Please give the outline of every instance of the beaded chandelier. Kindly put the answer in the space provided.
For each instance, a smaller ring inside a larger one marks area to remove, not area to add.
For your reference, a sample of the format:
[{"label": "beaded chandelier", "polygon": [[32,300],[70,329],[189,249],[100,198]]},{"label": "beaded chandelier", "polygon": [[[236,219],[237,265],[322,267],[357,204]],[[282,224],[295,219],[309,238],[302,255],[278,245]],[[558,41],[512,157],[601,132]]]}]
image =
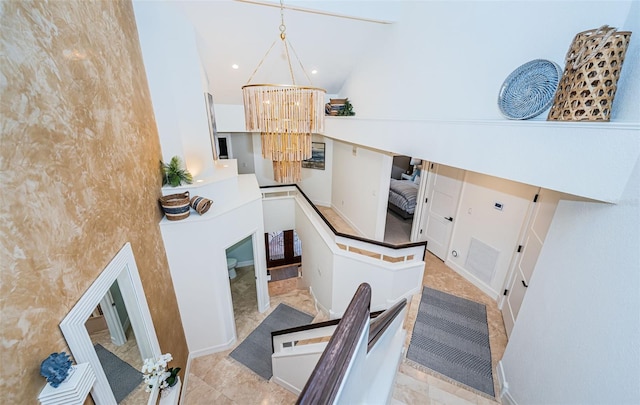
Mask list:
[{"label": "beaded chandelier", "polygon": [[[292,46],[286,38],[283,11],[283,5],[280,1],[281,18],[280,33],[256,68],[246,85],[242,87],[247,132],[261,132],[262,154],[263,158],[272,160],[275,181],[282,183],[293,183],[301,180],[301,161],[311,158],[312,134],[324,132],[325,90],[320,88],[296,85],[288,49],[292,50],[302,70],[306,73]],[[274,84],[250,84],[251,80],[275,44],[279,38],[284,48],[292,82],[292,85]],[[307,80],[311,81],[307,74]]]}]

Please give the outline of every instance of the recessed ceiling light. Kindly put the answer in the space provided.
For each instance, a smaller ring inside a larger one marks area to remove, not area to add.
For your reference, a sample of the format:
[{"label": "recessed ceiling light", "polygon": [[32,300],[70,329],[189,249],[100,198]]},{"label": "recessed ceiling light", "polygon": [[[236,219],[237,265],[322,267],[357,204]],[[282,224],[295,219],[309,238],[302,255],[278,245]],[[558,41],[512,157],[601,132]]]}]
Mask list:
[{"label": "recessed ceiling light", "polygon": [[312,74],[316,74],[319,72],[315,69],[311,71]]},{"label": "recessed ceiling light", "polygon": [[231,67],[234,69],[238,69],[240,67],[236,64],[233,64]]}]

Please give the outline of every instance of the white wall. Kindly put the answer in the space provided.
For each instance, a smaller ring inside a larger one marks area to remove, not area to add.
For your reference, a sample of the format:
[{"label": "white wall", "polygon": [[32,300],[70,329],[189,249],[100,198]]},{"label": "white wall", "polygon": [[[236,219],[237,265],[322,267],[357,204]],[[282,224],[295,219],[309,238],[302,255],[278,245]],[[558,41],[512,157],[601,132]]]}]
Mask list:
[{"label": "white wall", "polygon": [[[214,104],[217,127],[218,131],[223,132],[245,132],[246,130],[244,111],[244,106],[240,104]],[[210,87],[208,91],[212,91]]]},{"label": "white wall", "polygon": [[[310,288],[322,311],[333,318],[341,316],[361,282],[368,282],[372,288],[371,311],[386,309],[402,298],[407,298],[420,291],[425,261],[421,260],[424,247],[415,247],[410,250],[399,253],[393,249],[373,247],[363,242],[354,242],[352,246],[366,250],[374,250],[384,255],[395,256],[401,254],[413,256],[413,261],[390,263],[370,258],[366,256],[344,251],[336,246],[336,242],[344,244],[349,242],[335,240],[328,228],[301,196],[296,196],[295,201],[295,228],[302,243],[302,285]],[[273,204],[282,204],[281,211],[286,209],[284,205],[285,199],[273,199]]]},{"label": "white wall", "polygon": [[405,263],[399,262],[384,268],[380,266],[379,261],[359,255],[340,252],[334,256],[334,280],[332,288],[333,297],[331,311],[336,316],[342,316],[359,285],[364,282],[368,283],[372,289],[372,293],[370,310],[375,311],[387,309],[401,299],[406,297],[409,302],[412,295],[421,292],[421,286],[424,269],[424,262],[420,261]]},{"label": "white wall", "polygon": [[194,176],[207,177],[213,173],[213,156],[204,93],[205,85],[202,81],[201,65],[196,44],[196,39],[193,27],[180,10],[169,2],[156,2],[134,1],[133,3],[141,47],[163,154],[163,160],[167,162],[175,155],[180,156]]},{"label": "white wall", "polygon": [[[532,186],[472,172],[466,172],[462,189],[451,242],[447,257],[446,264],[471,280],[486,293],[496,299],[503,285],[509,269],[509,265],[518,245],[518,238],[529,207],[538,189]],[[489,278],[469,267],[467,259],[472,238],[498,251],[499,255],[495,265],[493,276]],[[498,210],[493,207],[496,202],[503,204],[503,210]],[[450,253],[454,250],[459,254],[456,258]]]},{"label": "white wall", "polygon": [[392,156],[378,151],[334,140],[333,145],[334,156],[333,165],[331,206],[357,231],[364,237],[376,240],[383,240],[392,160]]},{"label": "white wall", "polygon": [[281,199],[268,199],[263,201],[264,231],[268,233],[271,232],[279,232],[285,230],[296,229],[296,223],[295,218],[292,214],[295,208],[295,201],[291,198],[283,198]]},{"label": "white wall", "polygon": [[640,121],[640,112],[638,108],[640,97],[640,42],[637,37],[640,32],[640,1],[633,0],[625,22],[619,28],[633,32],[627,51],[623,65],[623,73],[618,82],[618,86],[613,105],[612,116],[614,120],[628,120],[637,122]]},{"label": "white wall", "polygon": [[[434,162],[602,201],[616,202],[640,153],[638,138],[640,118],[640,41],[634,38],[640,30],[638,1],[454,1],[426,1],[422,2],[401,2],[404,12],[385,38],[351,74],[341,92],[352,100],[359,115],[341,119],[329,118],[325,124],[325,134],[335,139],[407,155],[418,156]],[[576,33],[598,27],[605,24],[634,32],[622,70],[610,124],[545,122],[546,114],[525,122],[507,120],[501,116],[496,104],[499,89],[507,75],[524,63],[537,58],[551,59],[564,66],[564,57]],[[605,165],[593,164],[604,161],[612,163]]]},{"label": "white wall", "polygon": [[272,161],[262,157],[261,150],[261,135],[258,133],[253,133],[251,134],[254,153],[254,168],[256,177],[260,186],[277,185],[278,183],[274,179]]},{"label": "white wall", "polygon": [[[329,206],[331,202],[332,186],[331,187],[333,168],[333,141],[321,135],[313,135],[312,142],[325,142],[325,170],[321,170],[305,168],[301,169],[302,180],[297,183],[307,196],[316,204],[325,206]],[[279,184],[273,180],[273,170],[272,161],[262,157],[261,150],[261,135],[258,133],[251,133],[254,167],[255,173],[260,186],[275,185]]]},{"label": "white wall", "polygon": [[635,404],[640,403],[640,292],[640,163],[638,161],[621,203],[616,205],[584,202],[560,201],[546,239],[502,361],[511,396],[520,404]]},{"label": "white wall", "polygon": [[253,248],[257,281],[257,299],[260,311],[268,310],[269,304],[266,276],[263,217],[261,194],[254,176],[244,175],[227,181],[189,187],[194,195],[198,194],[213,199],[214,203],[207,213],[201,216],[193,212],[188,218],[178,221],[161,220],[160,226],[185,334],[191,358],[226,349],[236,341],[235,322],[226,261],[226,250],[253,234]]},{"label": "white wall", "polygon": [[[519,66],[534,59],[551,59],[564,68],[564,58],[576,33],[606,24],[623,29],[631,1],[402,1],[400,17],[377,47],[371,49],[352,73],[340,93],[352,101],[358,117],[367,118],[439,119],[502,119],[496,103],[500,87],[507,76]],[[615,114],[618,121],[638,121],[638,112],[624,111],[626,115]],[[622,75],[627,74],[627,66],[623,66]],[[546,119],[546,113],[537,119]]]},{"label": "white wall", "polygon": [[321,170],[306,168],[302,168],[302,180],[298,184],[307,196],[315,205],[327,206],[331,205],[332,184],[333,162],[333,140],[321,135],[313,135],[313,142],[321,142],[325,143],[325,169]]},{"label": "white wall", "polygon": [[302,243],[302,284],[307,287],[310,287],[312,293],[324,313],[328,315],[333,305],[332,298],[332,290],[334,275],[333,253],[327,241],[323,239],[313,223],[298,204],[295,204],[295,214],[296,230]]},{"label": "white wall", "polygon": [[244,132],[226,133],[217,132],[220,135],[230,135],[232,158],[237,160],[238,174],[255,174],[253,146],[252,135],[253,134]]}]

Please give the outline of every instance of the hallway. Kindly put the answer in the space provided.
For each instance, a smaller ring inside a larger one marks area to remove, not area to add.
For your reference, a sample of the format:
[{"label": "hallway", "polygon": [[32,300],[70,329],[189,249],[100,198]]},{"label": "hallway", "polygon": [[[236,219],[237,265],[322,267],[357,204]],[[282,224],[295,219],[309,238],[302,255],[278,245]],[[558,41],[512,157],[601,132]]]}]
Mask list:
[{"label": "hallway", "polygon": [[[270,309],[262,314],[258,314],[252,266],[237,269],[238,275],[231,283],[238,339],[232,348],[225,351],[193,359],[184,404],[188,405],[209,404],[291,404],[295,402],[296,396],[278,385],[264,380],[227,355],[281,302],[313,315],[317,315],[313,299],[307,290],[295,289],[280,295],[271,296]],[[403,361],[397,373],[392,404],[443,404],[480,405],[497,403],[487,397],[411,367]],[[501,314],[493,301],[431,254],[427,252],[423,285],[454,294],[486,305],[489,328],[495,391],[498,392],[495,368],[504,351],[507,341]],[[411,300],[405,326],[408,333],[404,349],[408,347],[421,296],[416,293]],[[321,320],[318,316],[313,322]]]}]

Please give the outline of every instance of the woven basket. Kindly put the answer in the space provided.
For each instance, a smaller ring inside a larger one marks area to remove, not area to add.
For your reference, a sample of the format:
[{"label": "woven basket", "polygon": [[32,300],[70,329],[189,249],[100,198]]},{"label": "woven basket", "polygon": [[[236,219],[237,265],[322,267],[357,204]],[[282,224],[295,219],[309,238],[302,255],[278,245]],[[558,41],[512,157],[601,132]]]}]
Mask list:
[{"label": "woven basket", "polygon": [[213,202],[212,200],[203,197],[197,196],[193,196],[195,197],[191,198],[190,205],[193,209],[201,215],[207,212],[211,206]]},{"label": "woven basket", "polygon": [[631,36],[631,32],[617,32],[615,28],[604,26],[599,28],[577,33],[567,54],[565,70],[558,86],[547,120],[568,121],[609,121],[614,97],[624,58]]},{"label": "woven basket", "polygon": [[173,221],[185,219],[190,216],[190,205],[189,192],[175,194],[167,195],[160,198],[159,201],[168,220]]}]

